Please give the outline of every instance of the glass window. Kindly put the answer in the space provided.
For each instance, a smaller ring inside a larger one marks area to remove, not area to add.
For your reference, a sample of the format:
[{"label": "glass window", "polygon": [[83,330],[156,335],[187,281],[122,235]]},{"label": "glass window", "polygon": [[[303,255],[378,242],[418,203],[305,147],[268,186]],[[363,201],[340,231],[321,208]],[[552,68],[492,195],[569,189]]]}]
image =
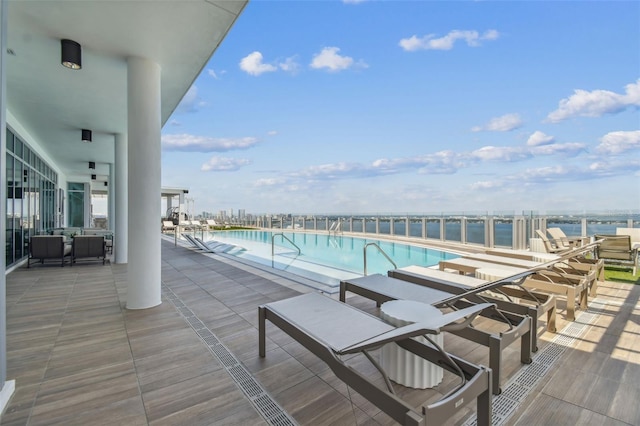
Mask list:
[{"label": "glass window", "polygon": [[22,158],[22,152],[23,144],[22,142],[19,138],[15,137],[14,140],[14,152],[16,157],[18,158]]},{"label": "glass window", "polygon": [[14,173],[13,167],[14,161],[13,156],[8,154],[6,157],[6,177],[5,181],[7,182],[6,219],[6,240],[5,255],[6,265],[11,265],[14,261],[14,251],[13,247],[14,235],[14,181],[13,177]]},{"label": "glass window", "polygon": [[13,152],[14,150],[14,137],[12,132],[8,129],[6,131],[6,148],[8,152]]},{"label": "glass window", "polygon": [[84,192],[78,191],[68,191],[68,207],[69,205],[68,213],[69,217],[68,224],[71,227],[84,227]]},{"label": "glass window", "polygon": [[69,182],[68,185],[68,190],[71,191],[84,191],[84,184],[82,183],[75,183]]},{"label": "glass window", "polygon": [[5,251],[7,267],[28,255],[28,242],[30,235],[42,233],[54,227],[57,212],[55,202],[57,176],[39,156],[7,128],[6,184],[7,188],[6,211],[7,222],[6,243]]}]

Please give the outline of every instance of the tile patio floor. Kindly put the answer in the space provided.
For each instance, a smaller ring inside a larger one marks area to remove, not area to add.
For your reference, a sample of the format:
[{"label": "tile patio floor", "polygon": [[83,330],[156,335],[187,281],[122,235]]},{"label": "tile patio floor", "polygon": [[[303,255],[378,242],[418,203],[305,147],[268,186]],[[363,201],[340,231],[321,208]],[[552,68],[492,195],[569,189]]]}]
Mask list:
[{"label": "tile patio floor", "polygon": [[[78,264],[72,267],[34,265],[31,269],[21,268],[7,275],[7,341],[8,379],[16,379],[16,390],[0,421],[0,425],[248,425],[273,424],[277,418],[303,425],[354,425],[393,424],[392,420],[338,380],[324,364],[281,331],[268,325],[267,358],[258,358],[257,306],[311,290],[297,281],[215,255],[206,255],[162,240],[163,303],[156,308],[134,311],[126,310],[126,265]],[[504,423],[518,425],[581,424],[640,425],[640,309],[638,305],[640,287],[608,282],[600,286],[596,313],[578,316],[576,321],[585,331],[563,350],[563,354]],[[279,417],[269,417],[256,408],[256,399],[248,396],[229,371],[248,372],[248,382],[259,384],[266,398],[283,410]],[[445,336],[446,349],[470,361],[487,364],[487,349],[451,336]],[[452,384],[453,376],[446,374],[443,382],[433,390],[414,390],[395,385],[397,393],[417,406],[438,396]],[[503,371],[508,381],[521,371],[517,343],[506,350]],[[353,295],[347,302],[371,313],[377,312],[372,302]],[[357,355],[348,362],[376,378],[378,373]],[[451,425],[469,423],[475,403],[451,421]],[[541,330],[541,352],[559,337]],[[567,325],[561,305],[557,329],[562,330]]]}]

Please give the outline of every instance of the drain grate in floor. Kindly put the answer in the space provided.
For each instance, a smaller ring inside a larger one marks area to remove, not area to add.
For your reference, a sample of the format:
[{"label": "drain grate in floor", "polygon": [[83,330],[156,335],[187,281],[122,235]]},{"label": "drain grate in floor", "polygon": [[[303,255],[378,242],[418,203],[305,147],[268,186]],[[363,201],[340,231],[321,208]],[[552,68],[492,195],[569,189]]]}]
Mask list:
[{"label": "drain grate in floor", "polygon": [[[568,347],[572,346],[578,338],[583,335],[605,309],[607,303],[601,300],[594,299],[587,310],[580,313],[574,322],[568,325],[554,337],[552,341],[542,350],[534,355],[532,363],[523,367],[504,387],[501,394],[493,397],[492,406],[493,411],[492,425],[498,426],[504,424],[513,414],[519,406],[551,369]],[[474,426],[478,424],[475,416],[465,421],[464,426]]]},{"label": "drain grate in floor", "polygon": [[262,387],[217,337],[180,299],[170,288],[163,284],[162,289],[163,296],[172,302],[176,308],[207,346],[211,352],[225,368],[230,376],[251,402],[268,424],[275,426],[295,426],[296,422],[284,411]]}]

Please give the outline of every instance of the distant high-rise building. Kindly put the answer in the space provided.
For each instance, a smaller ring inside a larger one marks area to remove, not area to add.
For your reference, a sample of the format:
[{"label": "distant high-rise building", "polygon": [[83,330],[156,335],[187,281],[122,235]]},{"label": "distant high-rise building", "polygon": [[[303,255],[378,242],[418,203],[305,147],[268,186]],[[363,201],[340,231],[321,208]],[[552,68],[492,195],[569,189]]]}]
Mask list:
[{"label": "distant high-rise building", "polygon": [[240,220],[244,220],[246,215],[245,213],[245,209],[239,209],[238,212],[238,217]]}]

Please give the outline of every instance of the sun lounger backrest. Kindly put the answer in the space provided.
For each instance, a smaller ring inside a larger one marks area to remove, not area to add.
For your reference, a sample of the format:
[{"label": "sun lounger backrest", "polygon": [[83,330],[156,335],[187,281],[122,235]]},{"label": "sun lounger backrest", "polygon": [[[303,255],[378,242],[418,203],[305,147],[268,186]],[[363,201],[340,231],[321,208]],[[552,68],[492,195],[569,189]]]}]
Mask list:
[{"label": "sun lounger backrest", "polygon": [[628,235],[596,235],[596,240],[602,240],[597,250],[597,256],[601,259],[607,259],[631,261],[634,260],[633,251],[631,247],[631,237]]},{"label": "sun lounger backrest", "polygon": [[616,228],[616,235],[628,235],[630,236],[632,245],[638,243],[640,243],[640,228]]}]

